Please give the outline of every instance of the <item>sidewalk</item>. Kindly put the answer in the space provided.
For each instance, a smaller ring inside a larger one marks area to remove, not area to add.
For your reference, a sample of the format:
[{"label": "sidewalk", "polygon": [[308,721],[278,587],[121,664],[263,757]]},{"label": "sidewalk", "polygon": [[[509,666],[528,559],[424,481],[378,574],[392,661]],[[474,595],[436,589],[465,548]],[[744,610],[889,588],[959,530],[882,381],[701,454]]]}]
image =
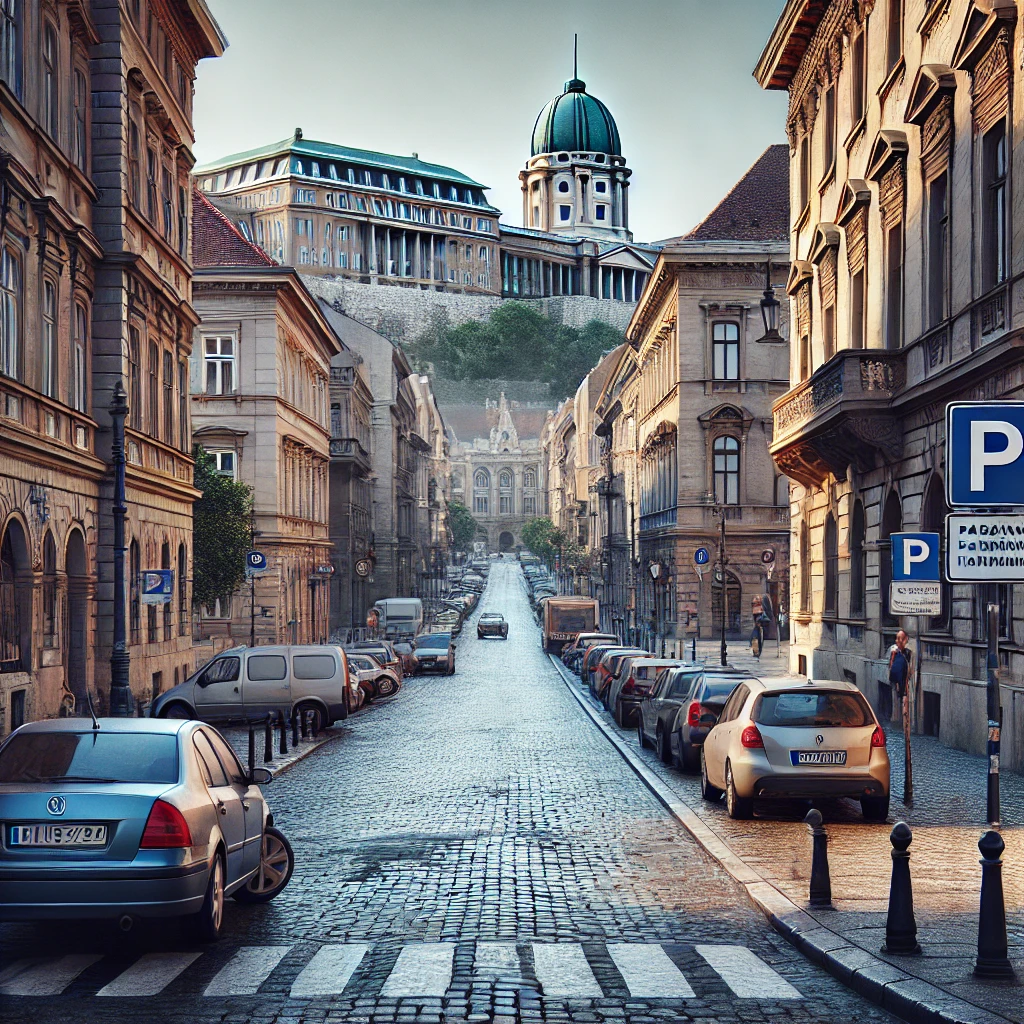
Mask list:
[{"label": "sidewalk", "polygon": [[[857,805],[844,801],[817,801],[828,831],[833,910],[808,906],[811,842],[804,818],[806,802],[772,806],[750,822],[729,820],[723,805],[708,804],[699,797],[699,779],[664,766],[651,751],[640,751],[634,731],[619,730],[576,680],[562,674],[580,700],[638,774],[729,873],[743,884],[778,930],[810,957],[855,989],[909,1019],[1024,1024],[1024,988],[1020,984],[976,980],[972,974],[976,952],[981,870],[977,842],[985,828],[987,759],[949,749],[930,737],[913,736],[915,806],[904,808],[902,734],[887,724],[893,796],[888,825],[865,824]],[[1024,776],[1004,772],[1001,789],[1005,849],[1003,872],[1010,959],[1022,981],[1024,972]],[[889,831],[901,819],[913,828],[910,863],[921,957],[895,957],[882,954],[891,869]]]}]

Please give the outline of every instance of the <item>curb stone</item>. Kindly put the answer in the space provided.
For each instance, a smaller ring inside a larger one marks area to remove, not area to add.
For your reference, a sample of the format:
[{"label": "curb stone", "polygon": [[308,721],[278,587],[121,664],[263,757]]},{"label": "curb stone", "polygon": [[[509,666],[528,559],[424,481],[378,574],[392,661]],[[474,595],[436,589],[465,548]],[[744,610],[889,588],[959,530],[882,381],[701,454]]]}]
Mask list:
[{"label": "curb stone", "polygon": [[1012,1024],[1009,1019],[959,998],[896,967],[821,924],[743,861],[707,823],[677,798],[612,729],[581,691],[581,682],[569,672],[556,656],[549,655],[552,664],[577,702],[648,789],[684,827],[700,845],[739,884],[776,930],[808,959],[824,968],[836,979],[883,1008],[915,1024]]}]

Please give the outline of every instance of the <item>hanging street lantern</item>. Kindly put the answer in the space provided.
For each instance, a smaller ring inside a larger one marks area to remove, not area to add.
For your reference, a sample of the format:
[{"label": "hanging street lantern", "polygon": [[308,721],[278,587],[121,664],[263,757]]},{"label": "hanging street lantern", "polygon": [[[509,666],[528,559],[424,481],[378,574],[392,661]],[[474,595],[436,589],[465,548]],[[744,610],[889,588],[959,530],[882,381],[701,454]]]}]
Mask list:
[{"label": "hanging street lantern", "polygon": [[772,282],[772,264],[770,258],[767,263],[766,286],[760,304],[762,318],[765,330],[764,335],[756,340],[758,344],[784,344],[785,340],[778,331],[781,303],[776,299]]}]

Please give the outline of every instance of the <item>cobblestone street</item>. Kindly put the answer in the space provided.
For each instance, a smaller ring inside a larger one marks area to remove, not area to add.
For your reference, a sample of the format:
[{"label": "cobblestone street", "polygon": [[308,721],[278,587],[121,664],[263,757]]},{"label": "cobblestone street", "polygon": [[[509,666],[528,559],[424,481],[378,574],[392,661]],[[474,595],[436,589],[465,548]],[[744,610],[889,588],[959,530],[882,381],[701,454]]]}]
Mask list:
[{"label": "cobblestone street", "polygon": [[4,925],[0,931],[0,1020],[240,1022],[510,1020],[593,1021],[886,1021],[894,1019],[851,992],[776,936],[745,893],[660,805],[591,722],[542,652],[516,563],[497,563],[480,608],[503,612],[510,621],[509,641],[477,640],[471,620],[458,641],[456,675],[410,679],[398,696],[348,720],[330,742],[287,770],[267,790],[277,823],[294,843],[297,864],[290,886],[269,906],[227,906],[226,933],[215,948],[191,945],[174,925],[152,926],[119,938],[112,928],[88,925]]}]

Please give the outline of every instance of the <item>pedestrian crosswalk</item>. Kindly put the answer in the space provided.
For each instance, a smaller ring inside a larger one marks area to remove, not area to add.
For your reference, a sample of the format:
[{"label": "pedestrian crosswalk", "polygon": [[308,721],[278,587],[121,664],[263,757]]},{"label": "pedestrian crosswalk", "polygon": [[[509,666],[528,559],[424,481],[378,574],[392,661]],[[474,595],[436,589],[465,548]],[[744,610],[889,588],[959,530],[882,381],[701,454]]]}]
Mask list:
[{"label": "pedestrian crosswalk", "polygon": [[[225,960],[205,966],[213,955],[200,952],[148,952],[120,970],[106,968],[102,954],[73,954],[49,958],[25,958],[0,969],[0,997],[32,997],[68,994],[109,998],[153,997],[174,986],[176,991],[223,998],[257,995],[275,972],[279,972],[275,992],[292,976],[288,997],[308,1000],[354,993],[386,1000],[443,998],[453,984],[457,946],[451,942],[405,943],[396,954],[394,945],[361,943],[324,944],[296,970],[296,958],[288,955],[305,950],[287,945],[241,946]],[[742,945],[702,944],[687,948],[650,943],[607,942],[604,946],[608,958],[601,958],[598,943],[482,941],[472,945],[473,957],[470,967],[460,958],[460,971],[470,971],[471,980],[518,977],[527,985],[535,984],[544,999],[589,1001],[628,993],[629,998],[686,1000],[706,995],[712,986],[723,984],[736,999],[802,999],[801,993],[750,949]],[[384,956],[391,965],[382,983],[377,964]]]}]

